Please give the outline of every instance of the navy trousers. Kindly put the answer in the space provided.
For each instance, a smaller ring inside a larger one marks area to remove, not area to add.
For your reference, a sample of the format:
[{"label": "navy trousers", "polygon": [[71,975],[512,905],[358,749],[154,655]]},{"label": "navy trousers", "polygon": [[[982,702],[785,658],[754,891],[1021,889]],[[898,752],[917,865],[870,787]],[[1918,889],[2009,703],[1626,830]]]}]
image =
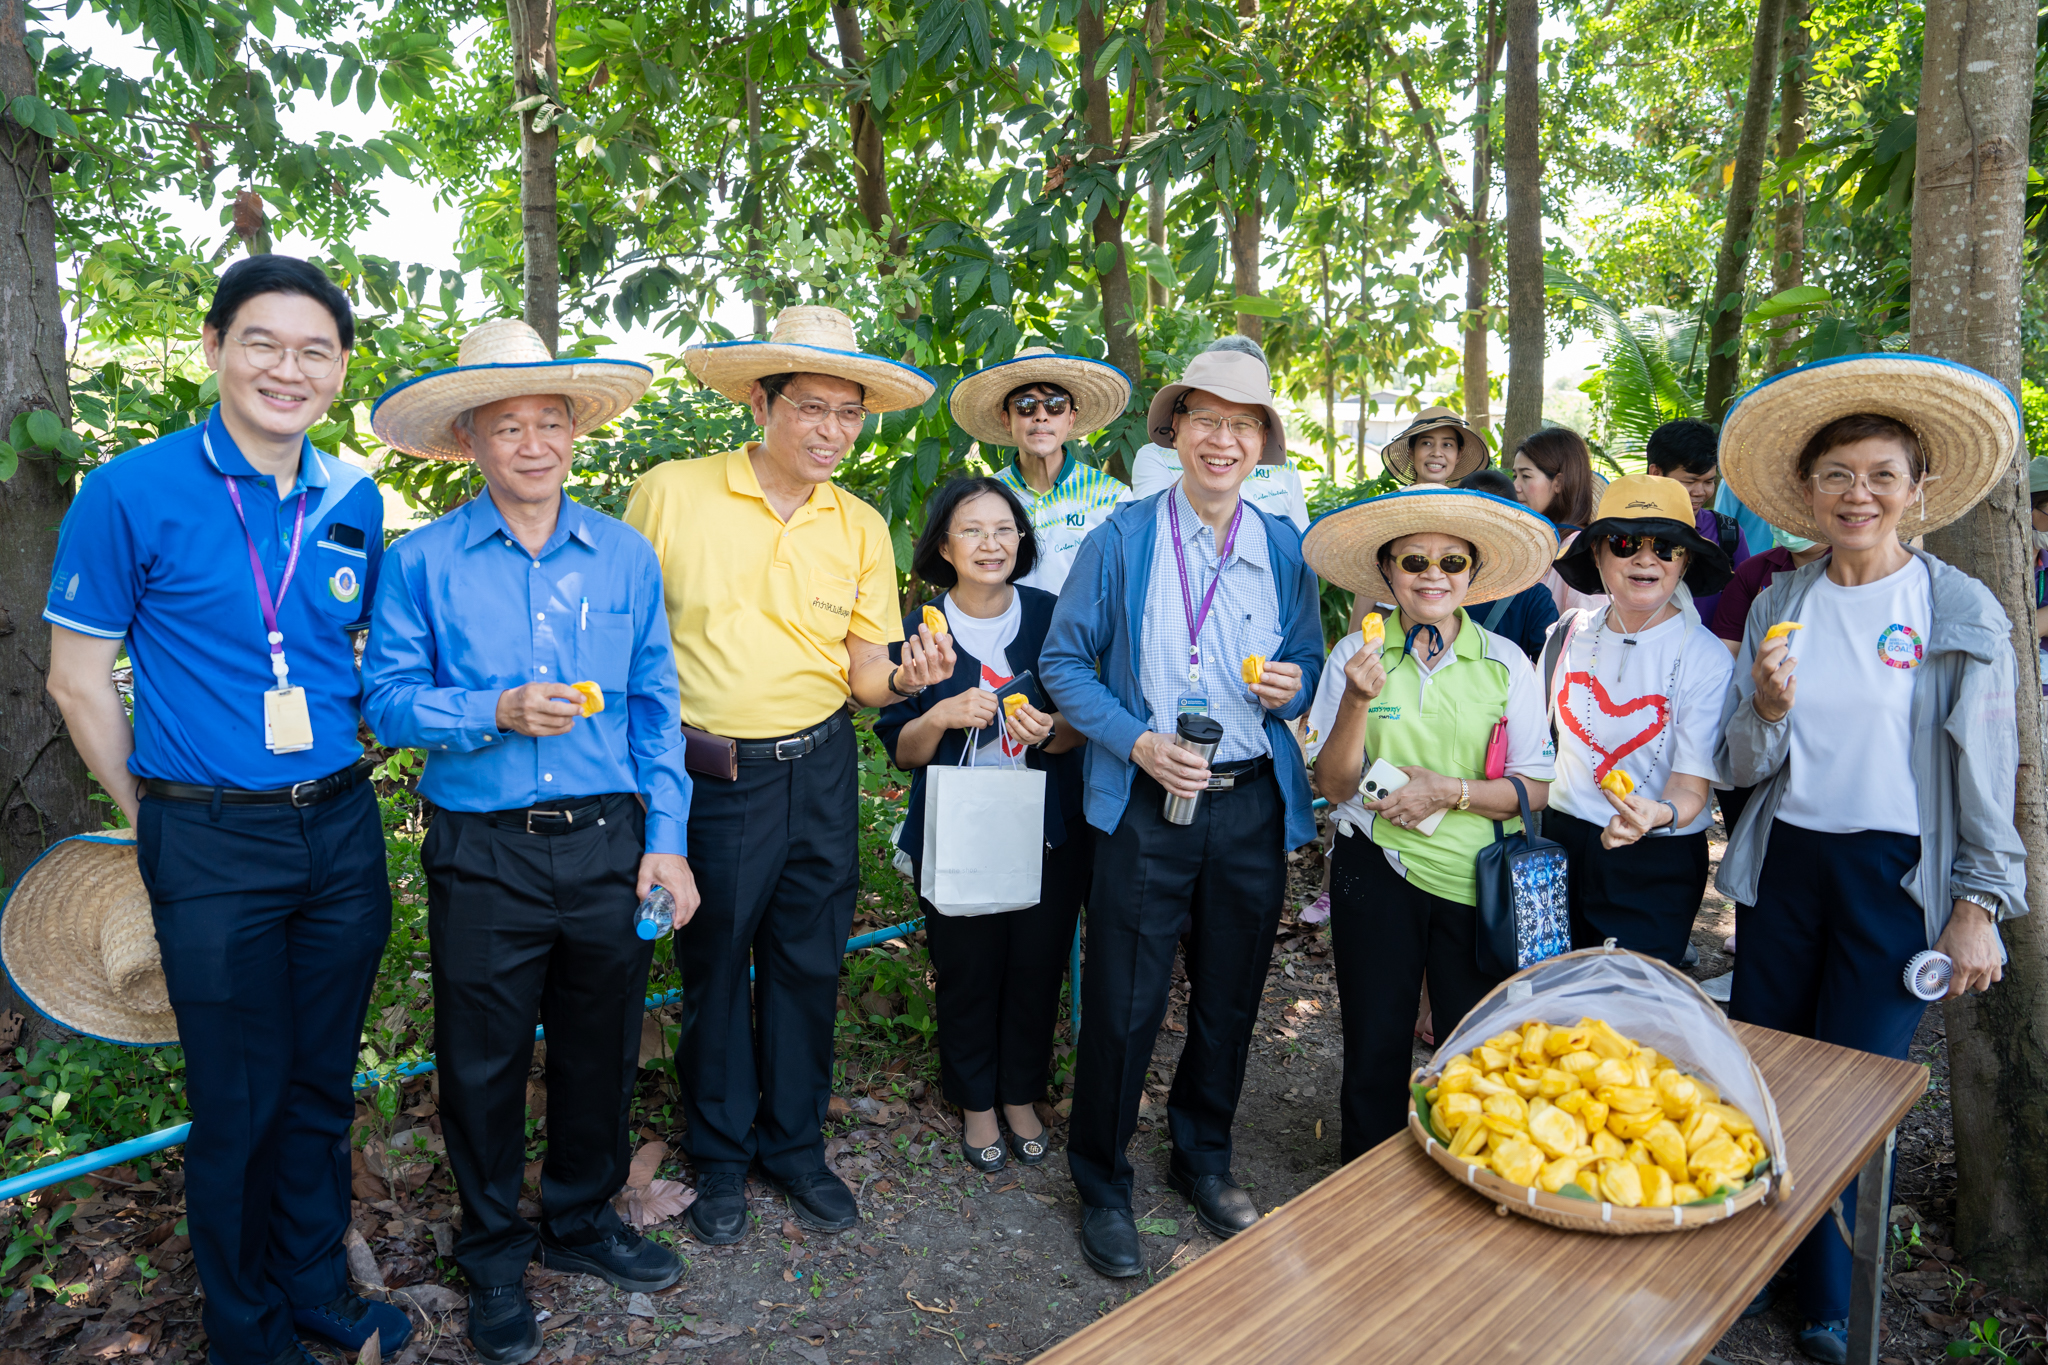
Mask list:
[{"label": "navy trousers", "polygon": [[[1820,833],[1778,821],[1772,824],[1754,906],[1738,906],[1738,946],[1730,1012],[1737,1020],[1903,1060],[1926,1006],[1903,985],[1904,964],[1927,947],[1923,910],[1902,889],[1899,882],[1920,860],[1920,838],[1892,832]],[[1824,1217],[1793,1255],[1800,1308],[1811,1321],[1839,1320],[1848,1316],[1852,1256],[1831,1219]],[[1842,1195],[1845,1215],[1853,1228],[1857,1186],[1853,1179]]]},{"label": "navy trousers", "polygon": [[184,1053],[192,1132],[184,1151],[188,1227],[204,1297],[202,1320],[214,1358],[226,1365],[267,1365],[296,1341],[290,1310],[329,1302],[348,1287],[342,1240],[350,1221],[352,1081],[368,1000],[390,927],[391,906],[378,808],[367,783],[313,807],[223,805],[144,798],[139,814],[139,857]]},{"label": "navy trousers", "polygon": [[830,1096],[839,971],[851,925],[859,874],[857,742],[851,725],[842,723],[821,747],[797,759],[742,759],[735,781],[700,776],[693,786],[689,826],[690,860],[702,898],[699,910],[675,938],[685,994],[676,1062],[688,1124],[685,1146],[698,1172],[745,1172],[756,1159],[771,1176],[787,1181],[823,1166],[823,1126]]},{"label": "navy trousers", "polygon": [[1566,848],[1569,865],[1568,888],[1573,948],[1599,947],[1611,936],[1619,946],[1681,966],[1709,875],[1708,834],[1703,830],[1690,835],[1647,837],[1616,849],[1603,849],[1600,840],[1606,822],[1596,824],[1554,809],[1543,812],[1542,832]]}]

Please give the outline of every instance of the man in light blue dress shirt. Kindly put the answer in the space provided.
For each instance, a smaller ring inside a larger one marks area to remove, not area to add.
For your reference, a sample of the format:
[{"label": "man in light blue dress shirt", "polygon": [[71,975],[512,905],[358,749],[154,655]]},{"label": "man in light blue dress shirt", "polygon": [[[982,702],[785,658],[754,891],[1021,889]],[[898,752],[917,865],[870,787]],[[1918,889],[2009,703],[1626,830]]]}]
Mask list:
[{"label": "man in light blue dress shirt", "polygon": [[[642,1004],[654,944],[636,934],[636,906],[658,883],[674,897],[673,925],[687,922],[699,901],[686,850],[690,781],[684,770],[677,682],[657,556],[640,533],[563,495],[574,436],[611,420],[645,389],[648,371],[628,362],[554,361],[524,323],[503,320],[472,330],[457,365],[386,392],[373,412],[373,429],[396,449],[474,458],[487,491],[391,548],[364,661],[365,717],[384,743],[426,750],[420,793],[437,809],[420,855],[428,886],[442,1131],[464,1211],[455,1257],[471,1284],[470,1340],[484,1361],[523,1362],[538,1352],[541,1336],[522,1282],[527,1262],[598,1276],[628,1291],[656,1292],[682,1274],[675,1254],[624,1226],[610,1202],[628,1175],[628,1109],[638,1062]],[[538,1231],[517,1211],[524,1161],[526,1090],[536,1016],[548,1031],[548,1138]],[[592,714],[576,684],[594,684],[604,704]]]}]

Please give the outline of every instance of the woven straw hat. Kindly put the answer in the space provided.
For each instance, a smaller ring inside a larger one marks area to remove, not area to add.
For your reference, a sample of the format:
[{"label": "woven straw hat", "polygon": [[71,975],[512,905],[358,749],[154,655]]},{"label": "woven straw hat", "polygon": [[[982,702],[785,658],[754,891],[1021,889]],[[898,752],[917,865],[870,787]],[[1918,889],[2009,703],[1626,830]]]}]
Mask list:
[{"label": "woven straw hat", "polygon": [[1151,402],[1147,417],[1147,432],[1163,445],[1173,448],[1172,423],[1175,403],[1190,391],[1202,390],[1232,402],[1265,408],[1267,426],[1259,464],[1284,465],[1286,458],[1285,424],[1271,389],[1270,373],[1262,351],[1234,336],[1223,338],[1195,356],[1178,381],[1159,390]]},{"label": "woven straw hat", "polygon": [[1452,429],[1460,435],[1460,455],[1446,482],[1453,485],[1488,465],[1491,456],[1483,437],[1473,430],[1463,416],[1448,407],[1434,405],[1422,409],[1408,427],[1389,440],[1380,453],[1383,464],[1398,479],[1412,483],[1416,478],[1412,455],[1412,441],[1424,433],[1440,429]]},{"label": "woven straw hat", "polygon": [[177,1042],[178,1034],[156,940],[149,898],[139,873],[132,829],[68,838],[51,846],[21,874],[0,911],[0,961],[13,988],[38,1011],[69,1030],[124,1045],[155,1045]]},{"label": "woven straw hat", "polygon": [[690,373],[701,383],[738,403],[749,404],[754,380],[787,372],[824,374],[859,384],[864,390],[864,404],[870,412],[888,412],[921,406],[937,388],[931,377],[915,367],[860,350],[851,318],[839,310],[820,306],[797,306],[784,309],[776,318],[770,341],[740,340],[689,347],[683,356]]},{"label": "woven straw hat", "polygon": [[1031,347],[1011,359],[988,366],[957,381],[947,399],[953,420],[979,442],[996,447],[1015,447],[1018,443],[1005,421],[1004,404],[1008,393],[1035,384],[1052,384],[1066,391],[1074,400],[1075,422],[1068,439],[1080,439],[1108,425],[1128,408],[1132,390],[1128,377],[1116,366],[1090,358],[1054,352],[1048,347]]},{"label": "woven straw hat", "polygon": [[1927,467],[1920,506],[1908,508],[1897,529],[1901,537],[1919,536],[1957,520],[1983,499],[2010,469],[2021,439],[2021,418],[2016,400],[1998,381],[1972,368],[1934,357],[1902,354],[1844,356],[1796,367],[1759,383],[1738,398],[1723,422],[1719,446],[1721,472],[1738,499],[1771,525],[1807,539],[1825,539],[1802,496],[1795,465],[1802,448],[1824,425],[1846,416],[1870,412],[1902,422],[1917,435]]},{"label": "woven straw hat", "polygon": [[469,409],[506,399],[543,394],[565,394],[574,406],[575,433],[578,437],[607,424],[634,404],[653,380],[653,370],[638,362],[592,358],[555,360],[537,333],[520,319],[492,319],[469,330],[460,343],[457,365],[421,375],[388,389],[376,402],[371,419],[372,431],[384,444],[415,455],[448,460],[468,459],[455,439],[454,420]]},{"label": "woven straw hat", "polygon": [[1429,485],[1379,495],[1324,514],[1313,522],[1303,539],[1302,551],[1310,567],[1322,578],[1379,603],[1396,601],[1378,563],[1378,552],[1386,543],[1414,534],[1441,533],[1472,543],[1480,561],[1464,603],[1468,606],[1513,596],[1541,580],[1551,565],[1558,539],[1550,521],[1519,503],[1480,491]]},{"label": "woven straw hat", "polygon": [[1699,534],[1688,491],[1673,479],[1647,474],[1618,477],[1602,490],[1593,521],[1559,555],[1554,565],[1561,579],[1575,591],[1595,596],[1607,593],[1593,550],[1605,537],[1615,534],[1647,535],[1684,545],[1688,552],[1683,584],[1697,597],[1720,592],[1732,578],[1732,565],[1719,543]]}]

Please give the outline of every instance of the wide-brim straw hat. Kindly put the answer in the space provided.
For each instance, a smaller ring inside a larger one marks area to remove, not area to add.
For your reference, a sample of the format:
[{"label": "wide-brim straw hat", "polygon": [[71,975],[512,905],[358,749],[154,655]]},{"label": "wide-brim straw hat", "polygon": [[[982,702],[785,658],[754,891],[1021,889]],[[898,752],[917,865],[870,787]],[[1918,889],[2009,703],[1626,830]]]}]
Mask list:
[{"label": "wide-brim straw hat", "polygon": [[1313,521],[1301,546],[1307,563],[1322,578],[1379,604],[1396,601],[1377,560],[1380,547],[1406,536],[1435,532],[1471,543],[1479,561],[1463,604],[1468,606],[1513,596],[1540,581],[1550,568],[1558,541],[1553,523],[1519,503],[1484,492],[1437,485],[1428,485],[1381,494],[1329,512]]},{"label": "wide-brim straw hat", "polygon": [[51,846],[22,872],[0,911],[0,962],[13,989],[41,1014],[69,1030],[106,1041],[129,1045],[160,1045],[178,1041],[177,1023],[170,1003],[147,892],[139,873],[132,829],[66,838]]},{"label": "wide-brim straw hat", "polygon": [[1843,417],[1871,412],[1901,422],[1915,433],[1927,466],[1920,501],[1901,518],[1897,534],[1908,539],[1950,524],[1983,500],[2010,469],[2021,440],[2021,412],[2011,393],[1989,375],[1951,361],[1920,355],[1874,353],[1812,362],[1764,380],[1739,397],[1723,421],[1719,447],[1720,473],[1739,499],[1766,522],[1808,540],[1827,539],[1802,496],[1796,461],[1808,441],[1824,426]]},{"label": "wide-brim straw hat", "polygon": [[887,412],[922,406],[937,389],[933,378],[913,366],[860,350],[851,318],[837,308],[807,305],[786,308],[777,316],[769,341],[740,340],[689,347],[683,355],[687,369],[701,384],[737,402],[748,405],[755,380],[784,373],[821,373],[856,383],[864,389],[864,406],[871,412]]},{"label": "wide-brim straw hat", "polygon": [[1019,443],[1005,420],[1005,401],[1010,392],[1036,384],[1054,385],[1067,392],[1073,400],[1074,423],[1068,439],[1080,439],[1110,424],[1128,408],[1132,391],[1131,381],[1119,367],[1092,358],[1055,352],[1046,347],[1033,347],[1020,352],[1014,359],[990,365],[957,381],[947,400],[953,420],[977,441],[996,447],[1016,447]]},{"label": "wide-brim straw hat", "polygon": [[419,456],[448,460],[469,458],[457,442],[453,423],[462,413],[490,403],[533,395],[563,395],[572,402],[575,434],[580,437],[607,424],[633,405],[653,381],[653,369],[639,362],[597,358],[554,359],[537,333],[520,319],[497,319],[472,328],[460,342],[457,365],[418,376],[386,390],[372,409],[371,430],[385,445]]},{"label": "wide-brim straw hat", "polygon": [[1695,597],[1719,593],[1732,578],[1732,563],[1718,542],[1699,534],[1688,491],[1674,480],[1649,474],[1624,476],[1611,482],[1601,494],[1594,520],[1556,557],[1555,570],[1568,586],[1587,595],[1607,594],[1594,550],[1610,534],[1642,535],[1684,545],[1688,552],[1683,582]]},{"label": "wide-brim straw hat", "polygon": [[1170,449],[1174,444],[1172,429],[1175,403],[1186,393],[1199,390],[1236,403],[1264,408],[1267,424],[1259,464],[1278,465],[1286,462],[1286,439],[1284,421],[1271,388],[1270,373],[1265,363],[1245,350],[1211,348],[1196,355],[1177,382],[1161,388],[1150,403],[1147,416],[1148,434]]},{"label": "wide-brim straw hat", "polygon": [[1431,431],[1448,428],[1458,432],[1461,444],[1460,455],[1446,483],[1454,484],[1487,466],[1491,455],[1483,436],[1473,430],[1464,417],[1450,408],[1438,405],[1422,409],[1408,427],[1390,439],[1380,452],[1384,467],[1398,479],[1412,483],[1416,477],[1413,463],[1412,442],[1419,436]]}]

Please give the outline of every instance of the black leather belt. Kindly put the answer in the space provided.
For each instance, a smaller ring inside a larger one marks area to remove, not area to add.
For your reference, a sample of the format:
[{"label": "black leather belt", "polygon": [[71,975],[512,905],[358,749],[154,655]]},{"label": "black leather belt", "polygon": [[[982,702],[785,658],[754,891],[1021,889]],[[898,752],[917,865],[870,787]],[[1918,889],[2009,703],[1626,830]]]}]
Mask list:
[{"label": "black leather belt", "polygon": [[787,761],[802,757],[821,747],[835,735],[844,721],[842,711],[811,728],[783,738],[759,740],[734,740],[739,760],[766,760]]},{"label": "black leather belt", "polygon": [[500,827],[536,835],[555,836],[597,826],[609,796],[599,796],[536,804],[530,807],[490,812],[477,813],[477,818],[485,819]]},{"label": "black leather belt", "polygon": [[142,794],[158,799],[211,804],[216,801],[234,805],[287,805],[301,808],[322,803],[354,787],[366,779],[376,766],[376,760],[365,756],[348,768],[329,775],[284,787],[260,790],[247,790],[197,785],[152,778],[141,779]]},{"label": "black leather belt", "polygon": [[1226,765],[1212,765],[1206,791],[1227,791],[1242,783],[1248,783],[1263,775],[1271,766],[1272,761],[1270,755],[1263,755],[1256,758]]}]

